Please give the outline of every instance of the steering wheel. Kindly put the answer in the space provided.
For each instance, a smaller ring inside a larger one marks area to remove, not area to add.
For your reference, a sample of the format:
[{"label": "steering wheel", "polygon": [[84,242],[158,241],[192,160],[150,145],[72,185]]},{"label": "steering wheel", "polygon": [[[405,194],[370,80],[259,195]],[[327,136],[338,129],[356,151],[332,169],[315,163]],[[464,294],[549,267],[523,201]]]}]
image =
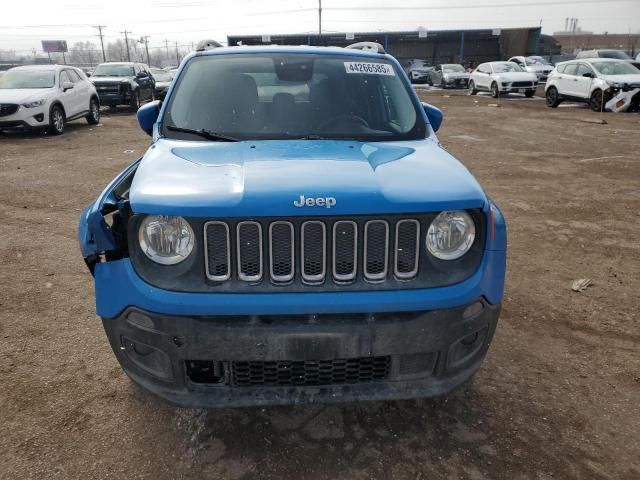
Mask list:
[{"label": "steering wheel", "polygon": [[341,114],[336,117],[334,117],[324,122],[318,126],[318,130],[323,131],[328,127],[340,122],[347,123],[356,123],[364,127],[369,128],[369,124],[365,119],[358,115],[352,114]]}]

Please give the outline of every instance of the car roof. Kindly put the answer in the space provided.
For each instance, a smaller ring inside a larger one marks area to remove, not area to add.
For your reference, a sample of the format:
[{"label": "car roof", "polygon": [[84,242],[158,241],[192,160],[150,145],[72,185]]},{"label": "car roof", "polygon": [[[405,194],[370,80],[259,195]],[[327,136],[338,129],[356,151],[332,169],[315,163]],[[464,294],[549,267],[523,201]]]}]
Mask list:
[{"label": "car roof", "polygon": [[241,54],[281,53],[328,55],[357,56],[372,58],[385,58],[389,57],[388,55],[351,48],[312,46],[290,46],[269,45],[265,46],[243,46],[221,47],[196,52],[197,56]]},{"label": "car roof", "polygon": [[49,71],[54,70],[58,71],[64,68],[77,68],[73,67],[64,65],[52,64],[48,64],[46,65],[24,65],[11,68],[10,70],[34,70]]},{"label": "car roof", "polygon": [[97,66],[104,65],[117,65],[132,66],[138,63],[134,62],[104,62],[100,64]]}]

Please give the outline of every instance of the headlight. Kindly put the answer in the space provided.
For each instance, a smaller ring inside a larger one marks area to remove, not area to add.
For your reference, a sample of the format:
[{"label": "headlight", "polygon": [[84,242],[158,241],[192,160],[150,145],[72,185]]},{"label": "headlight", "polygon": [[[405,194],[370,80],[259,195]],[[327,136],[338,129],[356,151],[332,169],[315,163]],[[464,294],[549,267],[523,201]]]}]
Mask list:
[{"label": "headlight", "polygon": [[622,86],[623,85],[619,83],[614,81],[608,81],[606,82],[610,87],[615,88],[621,88]]},{"label": "headlight", "polygon": [[41,99],[30,102],[24,103],[21,105],[24,106],[26,108],[31,108],[39,106],[42,106],[46,101],[46,99]]},{"label": "headlight", "polygon": [[429,253],[435,257],[442,260],[454,260],[463,256],[471,247],[475,238],[475,224],[469,214],[463,211],[443,211],[432,222],[428,229],[426,241],[426,247]]},{"label": "headlight", "polygon": [[157,263],[163,265],[175,265],[187,258],[193,249],[195,236],[191,226],[181,217],[154,215],[150,215],[143,220],[140,226],[139,233],[139,242],[142,250],[148,258]]}]

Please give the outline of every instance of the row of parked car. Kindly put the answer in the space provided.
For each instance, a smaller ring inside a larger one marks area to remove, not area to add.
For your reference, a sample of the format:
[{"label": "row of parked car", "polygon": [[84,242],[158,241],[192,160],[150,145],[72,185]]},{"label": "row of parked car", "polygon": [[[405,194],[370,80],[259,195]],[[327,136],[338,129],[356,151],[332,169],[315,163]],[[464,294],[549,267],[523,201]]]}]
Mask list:
[{"label": "row of parked car", "polygon": [[620,111],[629,110],[640,110],[640,61],[633,59],[623,51],[602,49],[582,51],[574,58],[554,65],[541,56],[515,56],[506,61],[486,62],[479,65],[473,70],[468,72],[461,64],[445,64],[433,66],[422,60],[414,60],[407,65],[406,70],[412,83],[425,83],[445,88],[456,87],[469,89],[470,94],[474,95],[481,91],[489,92],[496,98],[503,94],[520,93],[529,98],[534,96],[538,86],[544,85],[546,100],[549,107],[555,108],[565,100],[585,102],[595,111],[608,110]]},{"label": "row of parked car", "polygon": [[56,136],[63,133],[67,122],[84,118],[90,124],[97,124],[100,119],[100,106],[108,106],[114,108],[119,105],[129,106],[133,112],[137,111],[142,102],[164,98],[173,79],[173,72],[160,69],[153,69],[142,63],[123,62],[119,63],[104,63],[97,66],[89,78],[83,70],[68,65],[34,65],[15,67],[3,73],[0,77],[0,131],[12,129],[30,130],[35,129],[45,129]]}]

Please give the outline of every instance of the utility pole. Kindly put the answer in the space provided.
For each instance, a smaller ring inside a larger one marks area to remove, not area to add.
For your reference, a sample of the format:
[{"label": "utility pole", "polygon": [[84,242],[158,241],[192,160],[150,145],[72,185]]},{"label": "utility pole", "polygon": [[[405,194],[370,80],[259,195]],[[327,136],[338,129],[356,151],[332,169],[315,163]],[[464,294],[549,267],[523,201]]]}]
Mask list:
[{"label": "utility pole", "polygon": [[144,43],[146,52],[147,59],[147,63],[150,67],[151,65],[149,51],[148,45],[148,41],[150,37],[151,36],[146,35],[142,37],[141,38],[142,43]]},{"label": "utility pole", "polygon": [[99,32],[99,35],[101,43],[102,52],[103,58],[103,62],[106,62],[106,57],[103,40],[103,36],[102,29],[107,27],[103,25],[96,25],[98,26],[93,26],[93,28],[97,28]]},{"label": "utility pole", "polygon": [[125,38],[126,51],[127,55],[127,61],[130,62],[131,62],[129,47],[128,38],[128,34],[131,34],[132,32],[126,30],[126,27],[125,30],[123,32],[119,32],[123,34],[124,34]]},{"label": "utility pole", "polygon": [[322,0],[318,0],[318,34],[320,38],[322,35]]},{"label": "utility pole", "polygon": [[167,60],[169,60],[169,51],[168,42],[170,42],[166,39],[163,41],[165,42],[166,56]]},{"label": "utility pole", "polygon": [[180,62],[178,47],[178,43],[177,41],[175,42],[176,56],[177,63],[179,66]]}]

